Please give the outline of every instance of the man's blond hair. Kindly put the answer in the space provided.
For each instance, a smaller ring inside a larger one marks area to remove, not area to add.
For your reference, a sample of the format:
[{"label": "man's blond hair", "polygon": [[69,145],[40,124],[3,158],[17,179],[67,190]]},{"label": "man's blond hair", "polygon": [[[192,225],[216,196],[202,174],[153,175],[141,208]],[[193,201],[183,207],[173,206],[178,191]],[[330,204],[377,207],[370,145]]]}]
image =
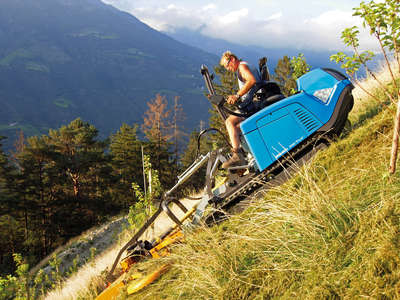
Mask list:
[{"label": "man's blond hair", "polygon": [[232,57],[234,57],[237,61],[238,59],[232,52],[228,50],[229,51],[225,51],[222,55],[220,61],[220,65],[225,66],[226,62]]}]

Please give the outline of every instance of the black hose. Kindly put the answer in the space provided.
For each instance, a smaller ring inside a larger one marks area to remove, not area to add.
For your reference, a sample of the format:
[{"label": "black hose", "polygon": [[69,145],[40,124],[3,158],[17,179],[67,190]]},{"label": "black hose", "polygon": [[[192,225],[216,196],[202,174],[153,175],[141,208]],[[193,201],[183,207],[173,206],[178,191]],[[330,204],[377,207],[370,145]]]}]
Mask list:
[{"label": "black hose", "polygon": [[222,136],[226,143],[230,148],[232,148],[231,144],[229,142],[226,137],[219,129],[215,128],[208,128],[204,130],[200,132],[200,133],[197,140],[197,152],[195,158],[196,160],[199,156],[200,152],[200,141],[203,135],[211,131],[216,131]]}]

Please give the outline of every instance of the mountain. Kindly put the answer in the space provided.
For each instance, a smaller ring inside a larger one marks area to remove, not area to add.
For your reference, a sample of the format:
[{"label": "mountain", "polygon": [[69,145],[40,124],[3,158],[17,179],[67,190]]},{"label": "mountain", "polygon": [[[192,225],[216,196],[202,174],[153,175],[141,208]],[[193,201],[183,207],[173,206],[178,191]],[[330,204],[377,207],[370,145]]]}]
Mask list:
[{"label": "mountain", "polygon": [[[239,57],[251,63],[256,66],[258,65],[258,59],[265,56],[268,58],[268,64],[270,72],[273,72],[279,59],[286,55],[290,57],[296,56],[300,53],[304,54],[308,63],[312,68],[321,67],[328,67],[337,69],[341,69],[337,64],[330,61],[329,59],[330,55],[334,54],[334,51],[324,51],[302,50],[290,48],[274,48],[272,39],[270,48],[264,48],[259,46],[249,45],[243,45],[232,43],[222,39],[218,39],[205,36],[198,30],[193,30],[186,28],[179,28],[174,30],[174,32],[164,32],[164,33],[181,42],[214,54],[220,56],[224,51],[229,50],[236,54]],[[267,36],[265,40],[269,40]]]},{"label": "mountain", "polygon": [[156,93],[166,96],[169,100],[178,95],[187,117],[185,125],[189,130],[194,127],[202,120],[208,120],[208,105],[202,93],[203,81],[199,72],[201,64],[212,66],[218,64],[218,57],[196,48],[185,45],[149,27],[130,14],[123,12],[98,0],[1,0],[0,8],[0,134],[12,138],[16,131],[22,129],[26,135],[46,133],[49,128],[57,128],[78,117],[96,126],[100,131],[101,136],[106,136],[118,129],[122,123],[142,123],[144,112],[147,108],[146,102],[155,98]]}]

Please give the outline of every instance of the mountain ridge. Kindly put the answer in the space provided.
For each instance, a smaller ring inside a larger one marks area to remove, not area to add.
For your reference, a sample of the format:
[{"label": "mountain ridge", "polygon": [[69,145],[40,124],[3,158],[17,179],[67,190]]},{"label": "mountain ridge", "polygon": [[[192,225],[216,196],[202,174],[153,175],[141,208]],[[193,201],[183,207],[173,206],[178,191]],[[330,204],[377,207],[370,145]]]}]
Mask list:
[{"label": "mountain ridge", "polygon": [[159,93],[169,99],[178,95],[188,118],[183,126],[192,130],[201,120],[208,119],[208,105],[198,105],[198,101],[205,101],[202,91],[202,80],[199,70],[202,63],[212,66],[217,63],[218,57],[182,43],[153,29],[132,16],[98,0],[73,1],[69,0],[42,0],[38,1],[4,0],[0,5],[0,77],[0,104],[3,108],[0,113],[0,134],[13,138],[15,131],[22,130],[28,135],[46,133],[49,128],[57,128],[79,117],[95,125],[104,137],[115,131],[124,123],[141,123],[143,114],[147,108],[146,102],[153,98]]},{"label": "mountain ridge", "polygon": [[237,56],[250,62],[254,65],[258,65],[258,59],[265,56],[268,58],[270,72],[273,73],[279,59],[286,55],[290,57],[296,56],[300,53],[304,54],[307,61],[313,68],[320,67],[329,67],[338,68],[337,64],[329,60],[330,55],[332,55],[334,51],[316,51],[304,49],[284,48],[278,48],[272,47],[268,48],[252,45],[242,45],[232,42],[227,41],[222,39],[214,38],[203,35],[199,29],[193,30],[186,28],[177,28],[172,31],[164,31],[165,34],[181,42],[217,55],[221,55],[224,51],[229,50],[236,54]]}]

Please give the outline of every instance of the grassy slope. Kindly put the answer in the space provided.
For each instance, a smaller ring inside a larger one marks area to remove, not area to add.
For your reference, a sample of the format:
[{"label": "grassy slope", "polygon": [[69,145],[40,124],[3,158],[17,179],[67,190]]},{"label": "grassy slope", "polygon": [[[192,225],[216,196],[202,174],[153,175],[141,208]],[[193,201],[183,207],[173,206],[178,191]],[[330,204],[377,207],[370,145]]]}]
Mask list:
[{"label": "grassy slope", "polygon": [[[218,226],[211,228],[201,228],[193,234],[187,234],[186,243],[174,247],[172,256],[161,260],[152,260],[139,265],[141,270],[148,270],[165,262],[173,262],[173,268],[157,282],[135,295],[121,298],[136,299],[292,299],[301,297],[306,299],[337,298],[353,299],[363,297],[377,299],[400,298],[399,271],[399,212],[400,171],[389,178],[387,171],[391,142],[393,111],[390,107],[379,112],[379,105],[361,94],[360,89],[355,89],[356,102],[350,117],[353,126],[350,134],[317,155],[313,162],[304,167],[300,173],[285,185],[268,192],[262,197],[257,195],[253,205],[245,212]],[[63,291],[49,295],[48,299],[92,299],[96,293],[96,286],[101,285],[100,264],[111,264],[121,245],[117,243],[108,256],[100,257],[93,263],[96,267],[88,265],[77,273],[74,279],[66,281]],[[363,82],[363,86],[373,91],[375,87],[368,82]]]},{"label": "grassy slope", "polygon": [[[377,299],[387,299],[400,298],[400,225],[400,172],[388,177],[388,169],[392,132],[393,108],[387,108],[380,112],[371,100],[358,101],[351,117],[354,129],[350,134],[321,153],[294,178],[288,183],[269,192],[244,213],[214,228],[201,230],[187,238],[186,243],[175,247],[173,256],[164,259],[174,264],[173,268],[156,283],[128,299],[295,299],[300,297],[308,299],[335,298],[353,299],[362,297]],[[145,269],[162,263],[153,260],[140,267]]]}]

